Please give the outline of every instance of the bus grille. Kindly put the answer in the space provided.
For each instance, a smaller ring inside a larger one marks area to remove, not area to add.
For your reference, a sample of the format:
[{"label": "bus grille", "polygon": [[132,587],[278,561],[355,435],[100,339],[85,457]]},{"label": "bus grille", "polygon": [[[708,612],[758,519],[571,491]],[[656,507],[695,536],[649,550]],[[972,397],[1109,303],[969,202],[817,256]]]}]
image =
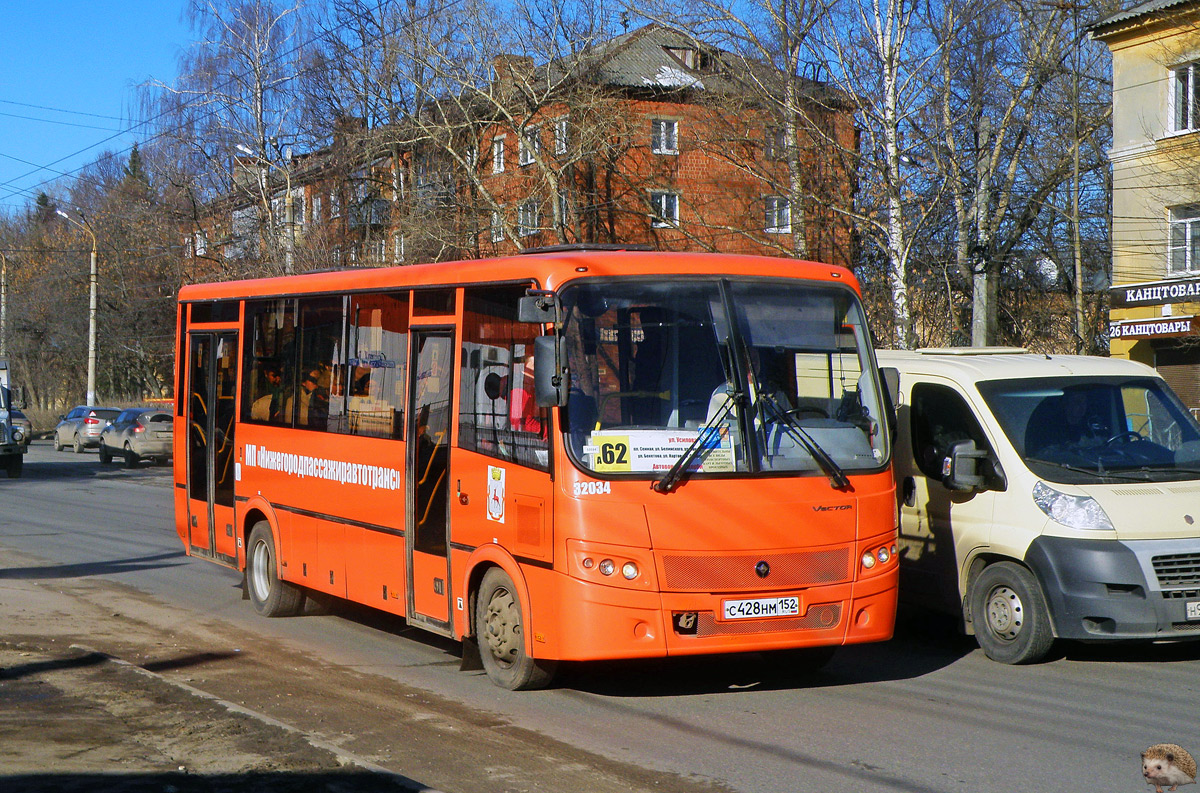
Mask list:
[{"label": "bus grille", "polygon": [[1152,563],[1159,585],[1164,588],[1172,587],[1193,586],[1200,584],[1200,553],[1162,554],[1152,558]]},{"label": "bus grille", "polygon": [[[662,559],[665,589],[676,591],[707,591],[791,588],[831,584],[849,580],[849,548],[831,550],[727,556],[664,555]],[[759,562],[766,562],[770,568],[770,574],[764,579],[755,572]]]},{"label": "bus grille", "polygon": [[740,635],[785,632],[804,630],[826,630],[834,628],[840,620],[841,610],[840,604],[828,604],[810,608],[805,616],[796,618],[752,620],[752,619],[722,622],[717,620],[712,612],[702,612],[697,615],[697,624],[696,637],[703,637],[721,635]]}]

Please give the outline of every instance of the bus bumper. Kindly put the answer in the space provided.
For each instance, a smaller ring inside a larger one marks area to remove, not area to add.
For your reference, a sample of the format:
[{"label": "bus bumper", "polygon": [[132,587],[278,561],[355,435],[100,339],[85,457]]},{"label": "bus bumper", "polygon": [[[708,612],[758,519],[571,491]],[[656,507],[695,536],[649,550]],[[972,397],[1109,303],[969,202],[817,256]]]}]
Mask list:
[{"label": "bus bumper", "polygon": [[[722,619],[723,601],[738,598],[735,594],[685,593],[660,593],[596,586],[563,575],[558,583],[560,597],[533,620],[534,655],[562,660],[592,660],[765,651],[801,647],[884,641],[892,636],[896,606],[896,568],[867,580],[809,589],[796,592],[774,592],[764,597],[798,596],[802,605],[799,615],[764,619]],[[539,571],[546,575],[562,575],[548,571]]]}]

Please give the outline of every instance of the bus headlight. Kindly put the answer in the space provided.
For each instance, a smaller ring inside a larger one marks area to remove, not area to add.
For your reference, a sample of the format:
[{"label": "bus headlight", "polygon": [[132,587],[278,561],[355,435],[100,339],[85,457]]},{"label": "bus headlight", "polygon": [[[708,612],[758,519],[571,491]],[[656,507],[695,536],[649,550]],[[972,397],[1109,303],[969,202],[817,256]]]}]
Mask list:
[{"label": "bus headlight", "polygon": [[1063,493],[1040,481],[1034,485],[1032,496],[1035,503],[1043,513],[1056,522],[1070,528],[1081,529],[1114,531],[1115,529],[1106,513],[1098,502],[1090,496],[1079,496]]},{"label": "bus headlight", "polygon": [[599,564],[598,569],[601,574],[605,576],[611,576],[615,569],[614,562],[610,559],[604,559]]},{"label": "bus headlight", "polygon": [[630,561],[622,565],[622,574],[626,580],[635,580],[639,575],[639,570],[637,566],[634,562]]},{"label": "bus headlight", "polygon": [[863,567],[868,570],[874,567],[876,563],[875,555],[870,551],[868,551],[863,554],[861,561]]}]

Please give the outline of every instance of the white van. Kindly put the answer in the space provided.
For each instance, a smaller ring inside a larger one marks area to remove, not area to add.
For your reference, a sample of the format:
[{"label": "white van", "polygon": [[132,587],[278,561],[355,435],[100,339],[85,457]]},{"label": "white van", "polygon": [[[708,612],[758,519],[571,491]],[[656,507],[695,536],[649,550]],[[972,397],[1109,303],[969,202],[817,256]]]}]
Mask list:
[{"label": "white van", "polygon": [[1200,426],[1153,369],[1127,360],[1078,356],[1048,356],[1003,347],[878,351],[878,361],[896,402],[895,470],[901,514],[901,598],[960,615],[988,657],[1006,663],[1031,663],[1045,656],[1056,638],[1087,641],[1137,639],[1166,640],[1200,639]]}]

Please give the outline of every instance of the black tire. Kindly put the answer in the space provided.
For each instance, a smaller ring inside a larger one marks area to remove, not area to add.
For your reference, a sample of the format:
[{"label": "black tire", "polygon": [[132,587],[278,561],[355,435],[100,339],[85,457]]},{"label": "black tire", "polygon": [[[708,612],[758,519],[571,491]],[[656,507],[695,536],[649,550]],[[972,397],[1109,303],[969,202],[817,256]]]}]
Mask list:
[{"label": "black tire", "polygon": [[475,635],[484,669],[494,684],[510,690],[526,690],[544,688],[552,681],[557,666],[555,662],[533,658],[526,652],[523,608],[517,591],[510,577],[501,568],[493,567],[485,573],[479,589],[474,616]]},{"label": "black tire", "polygon": [[305,597],[301,589],[278,578],[277,560],[274,542],[269,523],[261,520],[253,526],[249,536],[246,567],[246,588],[255,610],[263,616],[272,617],[295,616],[302,609]]},{"label": "black tire", "polygon": [[124,447],[125,466],[129,469],[136,469],[140,462],[140,457],[135,453],[133,451],[129,443],[127,441]]},{"label": "black tire", "polygon": [[55,451],[59,452],[63,451],[64,447],[59,435],[56,430],[54,435],[53,446]]},{"label": "black tire", "polygon": [[84,452],[85,448],[78,434],[73,437],[72,446],[72,451],[77,454],[80,454]]},{"label": "black tire", "polygon": [[998,562],[983,569],[972,583],[969,595],[973,629],[979,645],[990,659],[1007,664],[1025,664],[1038,662],[1048,654],[1054,642],[1047,606],[1035,577],[1027,568],[1012,562]]},{"label": "black tire", "polygon": [[99,447],[99,460],[102,465],[106,465],[111,463],[113,458],[111,452],[102,440]]},{"label": "black tire", "polygon": [[23,456],[19,454],[10,457],[6,465],[6,469],[7,477],[11,479],[20,478],[23,471]]}]

